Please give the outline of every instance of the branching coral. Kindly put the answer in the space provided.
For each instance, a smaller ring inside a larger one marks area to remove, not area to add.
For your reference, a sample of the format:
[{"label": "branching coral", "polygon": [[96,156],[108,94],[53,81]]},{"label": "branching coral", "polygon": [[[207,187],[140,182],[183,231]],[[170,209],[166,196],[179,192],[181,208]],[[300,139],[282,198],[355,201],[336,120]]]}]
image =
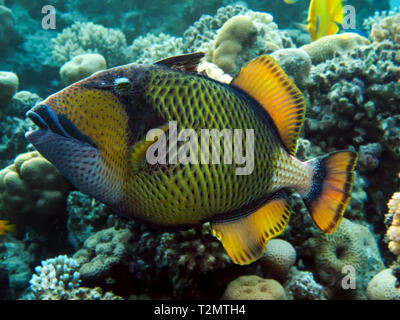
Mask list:
[{"label": "branching coral", "polygon": [[79,271],[79,266],[77,261],[64,255],[42,261],[41,265],[35,268],[36,274],[33,275],[30,284],[31,295],[29,295],[25,298],[39,300],[118,300],[123,298],[116,296],[110,292],[104,294],[102,289],[97,287],[93,289],[86,288],[80,286],[81,283]]},{"label": "branching coral", "polygon": [[386,235],[390,241],[389,240],[388,246],[390,251],[398,257],[400,254],[400,192],[395,192],[388,203],[389,212],[386,219],[391,220],[391,224],[387,231]]},{"label": "branching coral", "polygon": [[52,40],[53,48],[53,52],[52,53],[54,61],[60,66],[75,57],[75,56],[87,53],[98,53],[105,57],[108,66],[111,67],[127,63],[126,50],[127,43],[124,34],[120,31],[115,29],[105,28],[104,26],[91,23],[85,23],[77,22],[70,27],[63,30],[56,38]]},{"label": "branching coral", "polygon": [[129,48],[128,53],[129,61],[132,62],[146,64],[151,64],[159,60],[173,56],[183,54],[183,38],[171,36],[163,33],[156,35],[149,33],[148,35],[142,36],[137,37]]},{"label": "branching coral", "polygon": [[400,45],[400,13],[395,13],[395,12],[390,15],[386,17],[382,18],[376,20],[371,29],[370,35],[373,40],[377,42],[380,42],[388,40],[399,45]]},{"label": "branching coral", "polygon": [[246,7],[240,4],[236,4],[234,5],[229,5],[225,7],[219,8],[217,12],[214,16],[206,15],[202,15],[201,18],[185,31],[183,35],[184,41],[183,45],[186,52],[204,51],[208,51],[210,47],[210,43],[213,41],[219,28],[220,29],[225,22],[234,16],[245,13],[249,10]]}]

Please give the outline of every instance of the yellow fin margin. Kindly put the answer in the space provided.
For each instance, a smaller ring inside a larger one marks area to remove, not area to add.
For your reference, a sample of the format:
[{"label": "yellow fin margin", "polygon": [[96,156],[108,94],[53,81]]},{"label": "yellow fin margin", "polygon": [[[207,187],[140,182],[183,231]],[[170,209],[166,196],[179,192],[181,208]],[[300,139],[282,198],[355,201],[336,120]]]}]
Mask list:
[{"label": "yellow fin margin", "polygon": [[277,128],[282,139],[290,154],[295,155],[297,147],[297,142],[302,126],[304,122],[306,102],[301,92],[272,57],[264,55],[248,63],[245,67],[240,70],[238,74],[232,82],[234,86],[238,87],[247,93],[260,103],[270,116]]},{"label": "yellow fin margin", "polygon": [[319,196],[312,201],[304,200],[311,214],[313,220],[320,230],[328,234],[334,232],[342,220],[344,212],[350,200],[354,176],[354,170],[358,157],[356,153],[348,151],[338,152],[330,155],[321,161],[326,171],[326,176],[322,184]]},{"label": "yellow fin margin", "polygon": [[252,263],[263,255],[268,240],[281,234],[286,227],[290,216],[290,206],[287,201],[286,195],[282,193],[284,195],[269,201],[254,212],[247,216],[234,221],[220,221],[212,223],[212,229],[213,235],[217,237],[222,243],[228,254],[234,263],[244,265]]}]

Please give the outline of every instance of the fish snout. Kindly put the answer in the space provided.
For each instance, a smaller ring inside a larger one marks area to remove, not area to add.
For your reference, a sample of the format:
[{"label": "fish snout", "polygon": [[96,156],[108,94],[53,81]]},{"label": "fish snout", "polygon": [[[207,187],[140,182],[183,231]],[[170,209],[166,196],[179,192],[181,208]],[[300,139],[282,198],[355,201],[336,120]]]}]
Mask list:
[{"label": "fish snout", "polygon": [[49,130],[57,134],[64,136],[69,136],[60,122],[59,116],[56,114],[50,106],[43,102],[33,107],[30,111],[27,112],[26,116],[36,124],[40,129],[45,130]]}]

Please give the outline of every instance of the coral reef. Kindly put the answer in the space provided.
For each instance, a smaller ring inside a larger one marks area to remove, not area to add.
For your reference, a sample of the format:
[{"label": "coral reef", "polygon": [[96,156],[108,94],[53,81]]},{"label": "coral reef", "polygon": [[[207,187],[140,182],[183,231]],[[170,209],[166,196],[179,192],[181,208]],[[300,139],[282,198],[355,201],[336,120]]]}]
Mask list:
[{"label": "coral reef", "polygon": [[343,55],[361,46],[370,44],[369,40],[355,33],[343,33],[341,34],[331,35],[323,37],[309,44],[302,46],[300,49],[308,53],[312,60],[313,64],[318,64],[324,62],[333,58],[339,55]]},{"label": "coral reef", "polygon": [[184,53],[183,50],[183,42],[182,38],[169,35],[163,33],[156,35],[150,33],[145,36],[140,36],[135,39],[132,44],[129,48],[127,52],[128,57],[130,62],[140,63],[145,64],[151,64],[159,60]]},{"label": "coral reef", "polygon": [[7,234],[6,241],[0,241],[0,284],[0,299],[14,299],[22,294],[27,287],[28,287],[31,276],[31,265],[35,259],[29,249],[23,242],[13,238]]},{"label": "coral reef", "polygon": [[[311,300],[340,299],[399,299],[398,257],[400,253],[399,191],[385,204],[399,184],[395,173],[400,171],[400,117],[398,113],[400,98],[400,14],[398,10],[378,12],[363,23],[368,38],[354,33],[340,33],[311,43],[308,34],[293,25],[307,20],[308,2],[302,1],[289,5],[281,1],[250,0],[227,5],[226,1],[165,1],[162,11],[158,3],[115,0],[88,3],[80,0],[56,0],[57,30],[43,30],[40,26],[45,0],[0,0],[0,84],[0,192],[0,220],[6,219],[16,226],[16,230],[0,236],[0,298],[5,299],[187,299],[270,299]],[[127,63],[150,64],[167,57],[197,51],[205,52],[206,56],[198,67],[198,72],[228,84],[241,67],[261,54],[271,54],[306,96],[308,106],[304,128],[298,144],[297,157],[303,161],[342,149],[358,150],[359,160],[351,199],[340,227],[332,235],[324,235],[316,228],[299,195],[291,194],[292,214],[289,225],[279,239],[270,240],[263,258],[248,266],[237,266],[232,263],[221,245],[211,234],[209,223],[187,230],[164,232],[117,216],[110,208],[77,191],[72,192],[72,187],[51,164],[34,151],[23,135],[34,124],[25,118],[26,112],[46,96],[99,70]],[[390,1],[352,0],[357,9],[357,27],[376,10],[388,10]],[[348,266],[354,267],[356,288],[347,290],[341,286]],[[33,274],[31,268],[43,261]],[[395,261],[391,269],[384,269]]]},{"label": "coral reef", "polygon": [[393,270],[390,268],[383,270],[374,276],[370,281],[368,285],[366,293],[369,300],[400,300],[400,290],[396,285],[397,279],[393,274]]},{"label": "coral reef", "polygon": [[219,30],[213,43],[212,48],[208,53],[209,59],[230,75],[235,75],[246,63],[262,54],[271,53],[279,49],[293,47],[293,42],[287,34],[279,30],[277,25],[273,21],[273,17],[267,13],[255,12],[249,9],[244,15],[231,17]]},{"label": "coral reef", "polygon": [[83,247],[74,254],[73,258],[77,261],[80,266],[79,271],[82,279],[87,282],[92,282],[96,280],[104,279],[107,277],[111,277],[113,273],[117,272],[121,265],[121,264],[127,266],[127,258],[126,245],[131,240],[132,236],[128,229],[117,230],[114,228],[109,228],[98,232],[85,241]]},{"label": "coral reef", "polygon": [[[370,279],[378,272],[384,268],[384,265],[379,252],[375,239],[368,229],[345,218],[344,217],[337,230],[332,235],[326,235],[321,233],[309,240],[309,244],[313,253],[313,257],[315,261],[315,266],[320,280],[327,285],[331,286],[333,296],[348,295],[353,296],[353,298],[365,299],[365,290]],[[356,278],[357,290],[344,290],[341,285],[341,279],[345,275],[344,270],[349,266],[354,267]]]},{"label": "coral reef", "polygon": [[106,62],[103,56],[99,54],[83,54],[81,55],[75,56],[72,60],[66,63],[61,67],[60,72],[60,77],[64,84],[68,85],[87,77],[100,70],[106,69]]},{"label": "coral reef", "polygon": [[235,16],[227,21],[218,32],[215,42],[215,45],[212,58],[214,63],[227,73],[234,73],[237,68],[235,61],[240,53],[248,50],[255,42],[257,35],[257,30],[249,17],[243,16]]},{"label": "coral reef", "polygon": [[67,222],[69,242],[77,249],[81,248],[84,242],[90,237],[107,226],[108,219],[112,214],[111,210],[101,203],[88,196],[76,191],[73,191],[68,195],[66,209],[68,216],[68,220]]},{"label": "coral reef", "polygon": [[266,278],[272,278],[277,280],[284,281],[288,275],[289,271],[294,264],[296,260],[296,252],[293,246],[288,242],[284,240],[280,239],[271,239],[268,243],[265,250],[264,255],[260,260],[260,262],[263,272],[263,276]]},{"label": "coral reef", "polygon": [[301,271],[294,267],[293,267],[289,275],[289,279],[285,282],[284,286],[287,296],[289,300],[326,300],[324,292],[324,287],[316,282],[312,273],[308,271]]},{"label": "coral reef", "polygon": [[381,42],[385,40],[388,40],[394,43],[400,44],[400,13],[396,13],[386,17],[378,19],[373,24],[371,30],[370,35],[373,40],[377,42]]},{"label": "coral reef", "polygon": [[396,192],[389,201],[388,204],[389,213],[387,215],[387,220],[391,221],[391,224],[387,231],[386,235],[390,241],[389,240],[388,247],[389,249],[394,255],[399,256],[400,254],[400,192]]},{"label": "coral reef", "polygon": [[80,275],[78,270],[79,264],[73,259],[69,258],[65,255],[60,255],[58,257],[42,261],[41,265],[35,268],[36,274],[33,275],[30,281],[30,289],[31,293],[27,295],[26,299],[43,300],[120,300],[123,298],[116,296],[110,292],[103,293],[102,289],[98,287],[92,289],[79,286],[81,285]]},{"label": "coral reef", "polygon": [[284,289],[278,281],[271,279],[264,279],[254,275],[249,276],[242,276],[236,279],[229,284],[224,293],[222,299],[225,300],[286,300],[286,297]]},{"label": "coral reef", "polygon": [[218,29],[220,29],[226,21],[233,17],[237,15],[246,13],[248,11],[247,7],[241,4],[235,4],[235,5],[219,8],[214,16],[206,15],[202,15],[199,20],[193,23],[183,34],[184,43],[183,44],[184,50],[187,52],[203,51],[207,52],[217,33]]},{"label": "coral reef", "polygon": [[65,205],[65,201],[68,193],[71,189],[70,185],[60,173],[55,169],[53,165],[42,157],[37,151],[19,155],[15,160],[13,164],[0,171],[0,215],[16,223],[20,227],[29,225],[43,235],[56,232],[48,227],[58,219],[62,219]]},{"label": "coral reef", "polygon": [[[19,80],[17,75],[15,73],[2,71],[1,73],[0,71],[0,111],[6,107],[10,101],[13,95],[17,92],[19,84]],[[2,113],[0,113],[1,117]]]},{"label": "coral reef", "polygon": [[63,64],[69,61],[76,56],[87,53],[97,53],[102,55],[106,60],[108,66],[111,67],[127,63],[126,50],[127,44],[125,36],[121,31],[108,28],[90,22],[86,23],[77,22],[59,33],[56,38],[52,40],[53,49],[52,56],[57,65],[61,66]]},{"label": "coral reef", "polygon": [[296,85],[300,88],[302,88],[306,86],[307,81],[309,81],[309,77],[312,65],[311,57],[303,50],[291,48],[293,49],[281,49],[274,51],[271,55],[279,64],[285,72],[286,74],[290,76]]}]

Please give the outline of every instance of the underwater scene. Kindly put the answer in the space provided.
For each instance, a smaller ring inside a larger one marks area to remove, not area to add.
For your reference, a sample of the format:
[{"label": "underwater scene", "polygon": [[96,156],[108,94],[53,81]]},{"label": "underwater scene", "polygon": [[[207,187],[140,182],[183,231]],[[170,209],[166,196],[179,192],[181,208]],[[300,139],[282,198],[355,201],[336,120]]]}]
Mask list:
[{"label": "underwater scene", "polygon": [[132,1],[114,0],[0,0],[0,300],[400,300],[400,1],[396,0],[186,0]]}]

